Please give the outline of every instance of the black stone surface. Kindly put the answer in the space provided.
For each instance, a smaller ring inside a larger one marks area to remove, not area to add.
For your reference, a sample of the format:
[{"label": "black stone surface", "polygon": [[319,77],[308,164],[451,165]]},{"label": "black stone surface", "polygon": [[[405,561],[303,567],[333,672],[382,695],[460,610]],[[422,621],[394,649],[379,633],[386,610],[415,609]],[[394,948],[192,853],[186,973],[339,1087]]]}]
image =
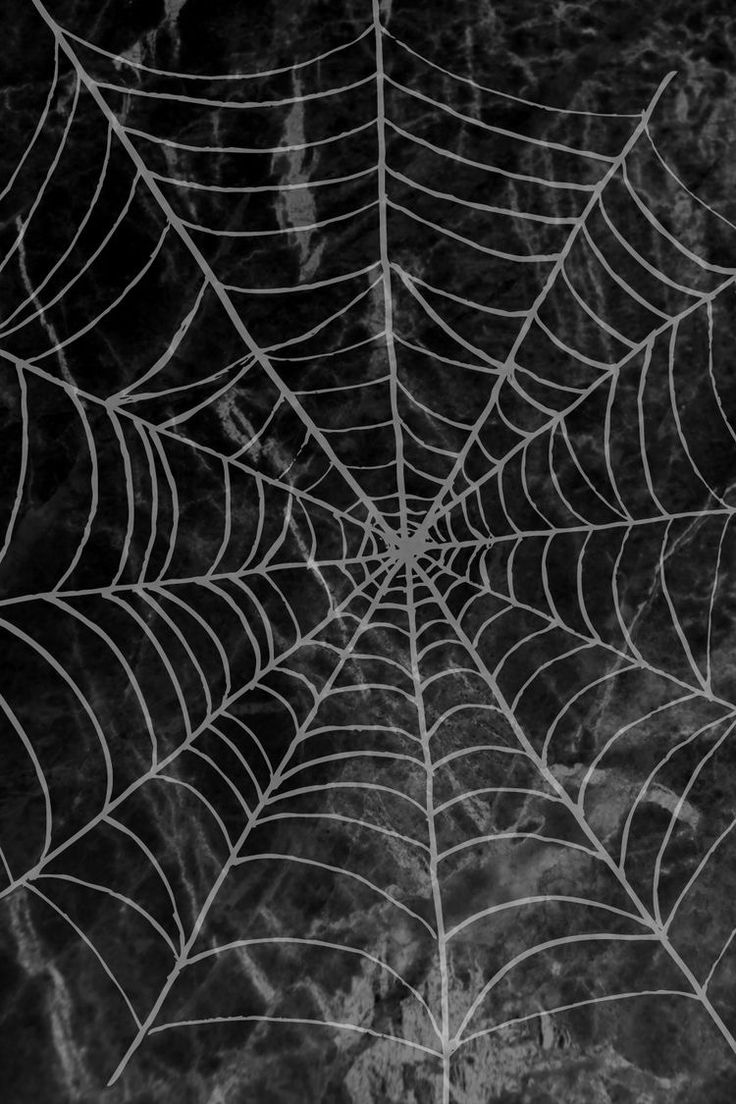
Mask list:
[{"label": "black stone surface", "polygon": [[731,1101],[736,1070],[736,701],[733,514],[736,507],[734,17],[729,4],[525,3],[312,2],[7,0],[2,12],[0,191],[0,514],[0,1099],[11,1104],[712,1104]]}]

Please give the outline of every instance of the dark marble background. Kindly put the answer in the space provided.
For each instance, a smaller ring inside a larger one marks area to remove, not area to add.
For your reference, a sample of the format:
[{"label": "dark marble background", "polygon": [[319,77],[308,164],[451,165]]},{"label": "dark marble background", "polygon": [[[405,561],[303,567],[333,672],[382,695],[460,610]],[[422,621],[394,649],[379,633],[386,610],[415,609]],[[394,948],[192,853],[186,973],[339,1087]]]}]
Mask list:
[{"label": "dark marble background", "polygon": [[[108,4],[8,0],[2,11],[0,194],[2,429],[0,596],[0,848],[0,1098],[10,1104],[450,1104],[715,1104],[732,1100],[736,1063],[733,824],[736,808],[733,534],[736,476],[733,291],[736,263],[734,15],[724,4],[390,2],[381,6],[389,207],[377,204],[376,49],[370,3],[111,0]],[[554,265],[515,257],[558,254],[591,195],[670,71],[648,129],[674,180],[643,133],[626,159],[628,178],[657,224],[636,205],[617,171],[589,216],[527,334],[522,319]],[[83,46],[79,38],[138,64],[197,75],[282,70],[247,82],[155,76]],[[491,978],[465,1032],[479,1037],[453,1050],[449,1041]],[[308,69],[291,65],[349,42],[370,27],[364,39]],[[336,178],[337,183],[278,191],[277,186]],[[231,109],[231,98],[275,106]]]}]

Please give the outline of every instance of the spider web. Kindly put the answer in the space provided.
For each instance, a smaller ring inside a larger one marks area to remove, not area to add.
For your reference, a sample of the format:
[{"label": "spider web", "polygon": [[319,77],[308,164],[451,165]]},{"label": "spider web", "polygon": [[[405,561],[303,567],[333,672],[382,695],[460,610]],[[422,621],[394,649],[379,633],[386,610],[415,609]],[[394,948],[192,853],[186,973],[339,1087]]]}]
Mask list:
[{"label": "spider web", "polygon": [[[62,28],[39,0],[32,0],[55,51],[49,96],[2,200],[27,179],[33,199],[18,208],[0,265],[11,290],[0,333],[17,453],[2,550],[2,630],[19,677],[0,696],[16,793],[2,842],[3,892],[21,929],[38,913],[74,934],[68,969],[96,970],[114,1008],[102,1027],[109,1084],[176,1033],[224,1031],[233,1049],[278,1053],[280,1033],[294,1028],[340,1040],[363,1036],[390,1071],[417,1062],[443,1102],[479,1098],[465,1056],[529,1023],[630,1000],[689,1006],[733,1052],[727,992],[733,931],[707,915],[709,897],[730,882],[727,854],[734,826],[707,796],[728,765],[736,712],[722,608],[731,544],[736,445],[723,340],[736,270],[711,258],[732,254],[732,226],[686,191],[656,150],[648,125],[672,73],[638,115],[560,111],[480,86],[424,57],[383,25],[378,0],[357,36],[305,61],[261,73],[183,74],[146,67],[139,54],[114,55]],[[683,202],[714,252],[703,257],[668,228],[666,211]],[[40,715],[18,689],[29,678],[52,688],[53,716]],[[52,246],[33,232],[76,186]],[[39,547],[53,535],[54,565],[42,568],[16,549]],[[98,135],[80,179],[78,133]],[[42,429],[53,417],[61,447],[50,459]],[[707,410],[708,439],[689,425],[694,407]],[[576,971],[594,957],[595,985],[575,984]],[[615,955],[624,946],[633,966],[621,980]],[[694,557],[708,582],[692,588]],[[350,992],[330,982],[347,969]],[[125,264],[107,258],[124,241]],[[238,973],[235,995],[221,980]]]}]

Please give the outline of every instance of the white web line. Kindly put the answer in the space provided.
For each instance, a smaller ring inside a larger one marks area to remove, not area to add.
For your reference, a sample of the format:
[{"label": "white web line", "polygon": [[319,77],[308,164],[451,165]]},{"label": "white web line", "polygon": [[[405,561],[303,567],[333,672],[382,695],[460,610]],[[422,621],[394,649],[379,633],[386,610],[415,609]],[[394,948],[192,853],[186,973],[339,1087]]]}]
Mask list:
[{"label": "white web line", "polygon": [[443,1085],[442,1096],[443,1104],[449,1104],[450,1098],[449,1006],[449,983],[446,945],[447,944],[441,888],[438,876],[438,864],[441,858],[436,833],[436,819],[434,785],[434,767],[424,706],[422,683],[419,664],[418,637],[414,588],[414,566],[407,566],[407,600],[410,640],[410,658],[415,700],[426,776],[426,809],[430,855],[429,864],[438,951],[438,962],[440,975],[441,1039],[443,1054]]},{"label": "white web line", "polygon": [[89,76],[66,39],[63,32],[46,10],[40,0],[32,0],[34,6],[50,29],[61,50],[72,64],[79,80],[94,100],[119,142],[123,147],[163,213],[168,223],[191,254],[218,299],[239,336],[251,354],[290,403],[303,421],[314,438],[318,441],[334,466],[374,515],[378,526],[386,529],[386,524],[370,500],[366,499],[352,474],[340,461],[329,443],[296,397],[286,387],[265,353],[254,341],[227,293],[189,232],[183,220],[177,215],[114,113],[101,94],[99,85]]},{"label": "white web line", "polygon": [[[314,506],[329,513],[339,522],[364,530],[366,537],[375,535],[373,531],[347,512],[333,506],[328,502],[284,480],[265,474],[238,457],[230,456],[163,426],[151,422],[123,406],[111,405],[108,401],[47,373],[33,364],[23,361],[0,347],[0,356],[15,365],[21,385],[24,402],[26,393],[25,374],[30,373],[65,391],[76,404],[84,425],[86,421],[79,399],[83,399],[87,402],[107,411],[112,420],[119,416],[152,436],[155,442],[163,439],[181,443],[195,451],[219,460],[226,471],[231,468],[240,470],[251,476],[258,483],[281,490],[292,498]],[[0,564],[9,544],[15,519],[21,504],[27,463],[27,436],[24,435],[17,493],[4,548],[0,553]],[[93,467],[91,482],[90,523],[95,514],[94,506],[98,492],[98,481]],[[88,435],[90,455],[93,459],[96,450],[92,436]],[[213,571],[193,578],[218,578],[213,566]],[[113,589],[130,589],[124,584],[115,583]],[[128,454],[121,442],[120,451],[125,461]],[[89,588],[75,593],[93,593],[95,588]],[[175,530],[171,536],[170,545],[172,549],[175,542]],[[72,572],[71,565],[64,574],[68,577]],[[223,573],[218,577],[229,577],[229,573]],[[100,590],[108,591],[110,587],[101,587]],[[343,558],[335,563],[345,563]],[[162,570],[159,580],[166,571]]]},{"label": "white web line", "polygon": [[374,36],[376,59],[378,168],[377,185],[378,189],[380,265],[384,305],[385,337],[389,368],[391,407],[395,439],[398,490],[400,503],[400,530],[403,537],[408,535],[406,490],[404,482],[404,462],[402,435],[398,406],[398,367],[393,324],[393,293],[388,238],[388,204],[387,191],[385,82],[382,29],[380,15],[380,0],[372,0]]},{"label": "white web line", "polygon": [[627,157],[643,133],[659,100],[675,74],[671,72],[663,79],[636,127],[617,158],[612,160],[606,173],[596,186],[582,212],[573,226],[567,239],[530,311],[526,314],[487,403],[472,429],[449,474],[422,524],[422,531],[426,531],[441,511],[446,512],[451,506],[443,507],[442,499],[446,490],[450,489],[457,474],[461,471],[466,457],[497,402],[499,392],[506,375],[513,370],[518,354],[550,291],[563,271],[566,260],[578,236],[582,231],[591,213],[598,206],[599,199],[609,182],[625,163]]},{"label": "white web line", "polygon": [[371,32],[372,28],[368,27],[353,39],[305,60],[283,67],[253,72],[241,72],[218,74],[201,74],[178,72],[154,68],[123,55],[111,53],[88,40],[67,30],[64,34],[86,48],[104,57],[118,65],[123,64],[135,70],[155,75],[173,77],[177,79],[213,81],[240,81],[283,74],[290,74],[296,70],[318,65],[326,59],[346,50],[365,39]]},{"label": "white web line", "polygon": [[[420,569],[422,576],[446,614],[448,621],[465,644],[470,654],[475,656],[479,670],[488,683],[489,689],[505,715],[523,752],[552,791],[556,793],[590,843],[599,860],[606,865],[627,894],[636,912],[652,933],[645,938],[656,940],[682,973],[694,995],[700,1002],[734,1052],[736,1052],[736,1040],[709,999],[704,986],[699,982],[669,939],[667,928],[650,913],[618,864],[614,861],[585,818],[584,810],[571,797],[533,747],[501,690],[498,682],[484,664],[458,620],[454,616],[429,576]],[[517,962],[553,944],[548,942],[537,948],[531,948],[506,965],[486,983],[466,1014],[455,1036],[455,1045],[459,1044],[476,1010],[497,983]],[[605,935],[567,937],[553,943],[564,946],[574,940],[642,938],[642,936]]]},{"label": "white web line", "polygon": [[[49,863],[62,854],[99,824],[110,819],[112,813],[144,785],[161,774],[192,745],[197,738],[215,723],[219,717],[226,715],[235,703],[254,686],[259,684],[266,676],[293,653],[314,639],[350,605],[356,594],[373,584],[374,580],[371,576],[367,581],[350,593],[347,598],[310,631],[281,653],[274,653],[249,681],[224,698],[221,704],[204,718],[196,729],[189,728],[185,740],[164,758],[160,759],[155,754],[151,766],[115,798],[111,797],[111,785],[104,805],[97,815],[73,835],[51,850],[45,850],[40,861],[21,875],[15,878],[0,891],[0,898],[5,897],[15,889],[31,881],[41,873]],[[91,714],[91,707],[79,690],[49,653],[41,649],[45,657],[70,684],[77,694],[83,707]],[[101,742],[105,749],[109,765],[109,777],[111,778],[112,767],[103,735],[95,719]],[[48,810],[50,799],[47,784],[44,780],[42,789]],[[31,646],[35,646],[31,639],[22,634]]]},{"label": "white web line", "polygon": [[260,821],[262,812],[272,793],[278,789],[285,771],[318,709],[323,696],[328,694],[344,663],[348,662],[350,657],[350,646],[359,636],[370,619],[374,609],[378,606],[391,580],[391,572],[381,585],[367,612],[359,622],[345,651],[315,701],[306,719],[298,729],[293,741],[289,745],[261,796],[258,804],[250,813],[238,838],[231,843],[230,853],[198,914],[187,939],[165,984],[144,1021],[140,1023],[138,1032],[111,1077],[109,1084],[114,1084],[156,1020],[170,990],[176,983],[181,972],[188,964],[191,953],[210,910],[223,884],[240,857],[240,853],[255,825]]},{"label": "white web line", "polygon": [[[499,599],[515,610],[533,614],[548,628],[558,628],[588,646],[601,648],[636,668],[647,672],[689,691],[693,695],[721,706],[730,713],[736,710],[736,703],[727,698],[720,697],[705,686],[697,676],[690,682],[648,661],[632,647],[630,636],[627,641],[633,652],[628,652],[616,646],[591,629],[587,635],[568,623],[559,615],[543,611],[530,604],[526,604],[513,594],[509,595],[492,588],[488,582],[481,584],[465,576],[456,574],[451,566],[441,564],[441,570],[453,576],[455,580],[469,585],[479,592]],[[622,616],[620,606],[617,613]]]},{"label": "white web line", "polygon": [[[442,491],[435,501],[433,518],[428,514],[422,529],[428,529],[431,523],[435,525],[477,492],[486,484],[500,475],[516,456],[525,452],[534,440],[565,426],[565,420],[600,388],[608,384],[611,389],[615,388],[617,377],[626,365],[643,352],[648,359],[654,343],[660,336],[675,332],[679,324],[704,307],[708,309],[713,302],[736,283],[736,276],[731,276],[713,291],[703,295],[673,318],[669,318],[637,345],[617,364],[576,395],[575,399],[536,430],[521,435],[522,439],[504,454],[502,460],[492,460],[486,472],[467,487],[444,503],[440,502]],[[639,395],[640,416],[639,423],[643,434],[645,423]],[[650,488],[651,497],[656,501],[656,497]],[[646,461],[646,450],[642,448],[642,453]],[[479,424],[477,428],[479,433],[483,426]],[[645,375],[643,371],[642,383]]]}]

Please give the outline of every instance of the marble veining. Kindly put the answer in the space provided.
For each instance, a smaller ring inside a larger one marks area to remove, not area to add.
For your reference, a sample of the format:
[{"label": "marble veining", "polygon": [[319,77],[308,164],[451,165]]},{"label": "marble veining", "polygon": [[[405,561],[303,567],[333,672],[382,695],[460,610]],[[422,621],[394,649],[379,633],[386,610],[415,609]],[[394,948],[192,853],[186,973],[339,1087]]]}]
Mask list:
[{"label": "marble veining", "polygon": [[526,3],[317,2],[12,0],[4,11],[3,146],[0,155],[0,358],[3,438],[0,543],[0,919],[3,1100],[16,1104],[708,1104],[731,1099],[736,1063],[736,791],[733,563],[736,461],[733,17],[725,6]]}]

